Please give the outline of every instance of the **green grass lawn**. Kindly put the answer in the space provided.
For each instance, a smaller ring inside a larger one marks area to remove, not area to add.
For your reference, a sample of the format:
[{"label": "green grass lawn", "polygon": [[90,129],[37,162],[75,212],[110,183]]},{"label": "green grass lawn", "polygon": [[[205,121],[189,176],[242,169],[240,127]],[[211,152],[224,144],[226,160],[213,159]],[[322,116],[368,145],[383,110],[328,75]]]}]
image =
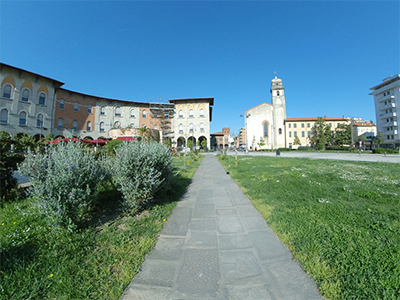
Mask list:
[{"label": "green grass lawn", "polygon": [[237,168],[233,157],[220,158],[221,163],[228,168],[230,175],[239,185],[264,217],[271,228],[292,252],[295,259],[301,263],[303,268],[317,284],[323,296],[329,299],[400,299],[400,165],[391,163],[355,162],[298,158],[260,157],[240,156]]},{"label": "green grass lawn", "polygon": [[[201,155],[198,160],[188,157],[191,162],[186,164],[186,172],[179,171],[174,180],[171,192],[153,201],[151,205],[138,216],[132,217],[121,215],[118,204],[120,197],[118,193],[105,187],[102,195],[103,209],[93,216],[79,231],[72,233],[64,230],[52,228],[38,212],[33,199],[23,199],[8,203],[0,203],[0,299],[118,299],[138,271],[146,255],[153,247],[159,232],[192,178],[202,159]],[[177,157],[172,161],[177,170],[183,166],[183,157]]]}]

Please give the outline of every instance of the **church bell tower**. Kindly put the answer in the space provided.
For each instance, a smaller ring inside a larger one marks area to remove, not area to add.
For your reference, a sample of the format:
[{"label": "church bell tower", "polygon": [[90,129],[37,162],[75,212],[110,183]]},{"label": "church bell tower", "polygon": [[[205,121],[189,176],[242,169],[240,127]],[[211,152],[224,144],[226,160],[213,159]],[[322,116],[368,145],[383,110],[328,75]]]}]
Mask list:
[{"label": "church bell tower", "polygon": [[273,134],[274,138],[273,145],[275,149],[282,147],[285,147],[285,126],[284,122],[286,118],[286,104],[285,99],[284,88],[281,79],[275,77],[271,82],[271,88],[270,90],[272,99],[273,113],[274,124],[273,125]]}]

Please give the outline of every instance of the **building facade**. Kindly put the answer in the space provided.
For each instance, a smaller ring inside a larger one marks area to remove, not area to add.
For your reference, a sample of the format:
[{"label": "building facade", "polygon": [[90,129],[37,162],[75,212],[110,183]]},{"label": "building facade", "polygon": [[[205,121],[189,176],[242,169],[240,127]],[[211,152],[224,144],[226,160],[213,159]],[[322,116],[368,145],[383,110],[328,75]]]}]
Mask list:
[{"label": "building facade", "polygon": [[177,149],[183,148],[188,146],[188,141],[191,141],[192,146],[198,148],[202,147],[203,143],[210,150],[210,123],[212,119],[212,107],[214,103],[214,98],[188,98],[186,99],[172,99],[168,101],[174,104],[175,113],[172,124],[173,133],[172,142],[172,146],[179,148]]},{"label": "building facade", "polygon": [[121,136],[140,136],[146,128],[147,133],[161,142],[168,142],[173,146],[181,144],[186,145],[188,139],[192,140],[195,147],[200,147],[202,142],[206,140],[206,147],[210,148],[210,125],[214,98],[201,98],[173,99],[165,103],[138,102],[106,98],[80,93],[62,88],[62,82],[31,72],[1,63],[0,68],[0,130],[8,133],[12,138],[22,133],[39,139],[51,133],[56,137],[76,136],[81,138],[94,139],[101,138],[106,139]]},{"label": "building facade", "polygon": [[247,149],[253,150],[268,149],[274,149],[282,147],[285,147],[285,124],[284,124],[286,117],[286,103],[283,84],[281,79],[275,77],[271,82],[271,89],[270,89],[272,100],[272,104],[264,103],[245,111],[244,115],[245,121],[245,142]]},{"label": "building facade", "polygon": [[[369,149],[371,148],[373,143],[373,139],[377,134],[377,129],[376,125],[367,121],[365,122],[353,122],[352,125],[352,138],[353,144],[356,144],[359,148],[360,146],[365,149]],[[362,137],[365,136],[365,138]]]},{"label": "building facade", "polygon": [[212,133],[211,136],[211,149],[214,150],[228,150],[230,147],[230,139],[231,141],[230,134],[230,128],[223,128],[221,132]]},{"label": "building facade", "polygon": [[[312,128],[314,127],[318,118],[314,117],[309,118],[288,118],[285,120],[286,134],[286,148],[296,149],[301,146],[312,146],[310,141],[311,133]],[[331,128],[332,131],[334,132],[339,125],[340,124],[351,124],[351,119],[342,117],[343,118],[327,117],[322,117]],[[294,142],[297,141],[298,143]]]},{"label": "building facade", "polygon": [[0,131],[6,132],[13,137],[24,134],[40,139],[40,137],[47,135],[53,131],[54,113],[56,98],[56,90],[61,87],[64,83],[38,74],[8,65],[0,63]]},{"label": "building facade", "polygon": [[400,145],[400,132],[398,114],[399,113],[398,109],[400,106],[400,74],[399,74],[383,79],[383,82],[371,88],[372,92],[368,95],[374,96],[377,131],[382,133],[384,140],[384,145],[387,147],[393,147],[398,148]]}]

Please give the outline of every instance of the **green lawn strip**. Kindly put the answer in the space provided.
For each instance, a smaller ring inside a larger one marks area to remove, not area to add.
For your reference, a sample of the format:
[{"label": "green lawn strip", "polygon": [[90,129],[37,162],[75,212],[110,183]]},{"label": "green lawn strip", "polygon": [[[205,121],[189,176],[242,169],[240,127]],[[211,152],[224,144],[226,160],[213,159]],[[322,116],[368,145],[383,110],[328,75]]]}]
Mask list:
[{"label": "green lawn strip", "polygon": [[[59,229],[55,230],[38,211],[33,199],[25,199],[7,203],[0,203],[0,299],[118,299],[137,273],[147,254],[153,247],[159,233],[170,214],[189,183],[202,159],[202,156],[195,160],[191,158],[191,163],[186,165],[186,171],[178,170],[183,164],[183,158],[174,157],[173,165],[177,167],[172,189],[167,195],[163,195],[137,217],[121,216],[115,205],[108,206],[111,211],[105,211],[107,218],[100,223],[89,225],[74,233]],[[117,193],[105,190],[102,197],[108,197],[108,202],[118,202]]]},{"label": "green lawn strip", "polygon": [[303,158],[258,157],[240,156],[237,168],[233,157],[227,157],[219,160],[264,217],[268,224],[291,251],[295,259],[301,263],[303,268],[317,284],[322,294],[329,299],[400,299],[400,182],[399,164],[324,160],[314,160]]}]

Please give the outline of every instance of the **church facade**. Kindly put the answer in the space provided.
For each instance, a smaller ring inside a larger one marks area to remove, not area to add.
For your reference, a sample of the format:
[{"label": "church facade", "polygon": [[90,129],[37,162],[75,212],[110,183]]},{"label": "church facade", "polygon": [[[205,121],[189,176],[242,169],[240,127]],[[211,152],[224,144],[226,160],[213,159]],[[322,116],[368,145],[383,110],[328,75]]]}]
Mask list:
[{"label": "church facade", "polygon": [[285,147],[285,130],[286,108],[286,104],[283,84],[281,79],[275,77],[271,82],[271,87],[270,91],[272,104],[264,103],[245,111],[245,141],[247,149],[250,150],[275,149]]}]

